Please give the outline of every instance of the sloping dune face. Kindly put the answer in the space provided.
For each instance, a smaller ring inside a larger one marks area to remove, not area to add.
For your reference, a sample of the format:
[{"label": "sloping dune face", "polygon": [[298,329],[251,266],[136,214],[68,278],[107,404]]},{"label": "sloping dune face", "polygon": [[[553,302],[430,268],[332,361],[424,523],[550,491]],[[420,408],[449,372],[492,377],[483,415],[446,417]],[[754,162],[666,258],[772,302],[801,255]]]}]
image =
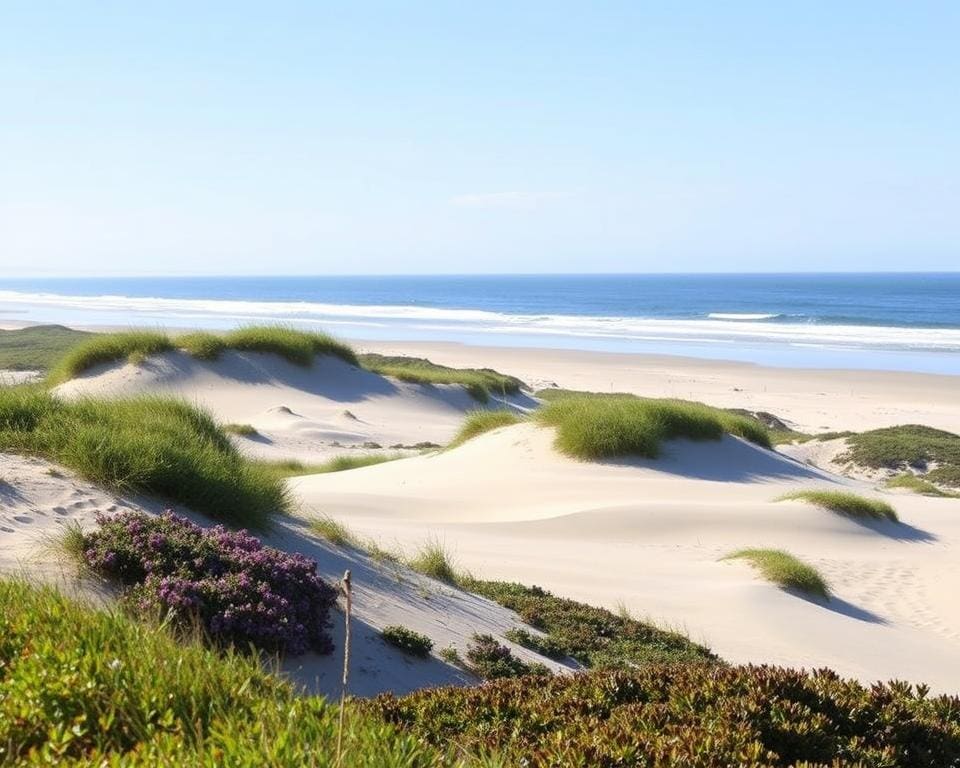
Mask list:
[{"label": "sloping dune face", "polygon": [[[535,583],[557,593],[612,608],[622,603],[634,613],[681,628],[732,662],[767,662],[810,667],[829,666],[867,681],[892,677],[926,682],[943,691],[960,689],[960,615],[951,607],[960,584],[960,520],[955,501],[911,496],[892,496],[902,522],[863,522],[796,501],[775,501],[781,495],[803,488],[848,489],[875,496],[872,487],[834,476],[730,436],[718,441],[666,443],[661,459],[594,463],[574,461],[553,450],[553,429],[523,424],[494,430],[450,451],[332,475],[297,478],[291,486],[305,509],[321,508],[364,534],[412,548],[429,536],[441,538],[466,568],[483,577]],[[721,560],[727,553],[747,547],[786,549],[819,569],[834,593],[828,602],[810,600],[767,583],[746,563]]]},{"label": "sloping dune face", "polygon": [[137,364],[100,366],[54,389],[62,397],[158,394],[181,397],[209,409],[221,422],[251,425],[257,433],[237,442],[246,453],[265,458],[288,458],[314,462],[350,449],[415,445],[419,443],[445,444],[457,429],[464,414],[479,405],[461,386],[444,385],[426,386],[392,380],[354,366],[332,356],[319,356],[310,368],[300,367],[272,354],[225,351],[217,361],[201,361],[181,352],[167,352]]}]

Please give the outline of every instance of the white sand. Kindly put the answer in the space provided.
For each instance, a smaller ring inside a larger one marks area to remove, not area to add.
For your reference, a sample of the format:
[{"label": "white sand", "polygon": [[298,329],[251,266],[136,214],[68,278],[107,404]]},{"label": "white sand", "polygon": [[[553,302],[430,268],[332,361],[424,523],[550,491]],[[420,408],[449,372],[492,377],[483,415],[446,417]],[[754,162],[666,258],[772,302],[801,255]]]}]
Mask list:
[{"label": "white sand", "polygon": [[[770,662],[810,667],[828,666],[866,681],[895,677],[927,682],[937,691],[960,691],[960,613],[956,610],[960,579],[960,501],[878,492],[868,483],[841,478],[732,438],[712,443],[674,442],[661,460],[594,464],[571,461],[552,450],[552,431],[523,424],[489,434],[454,450],[346,472],[293,480],[302,518],[325,512],[387,545],[398,542],[409,550],[436,535],[477,575],[538,584],[562,595],[613,608],[622,602],[635,613],[684,629],[731,662]],[[260,441],[238,440],[251,453],[317,460],[370,440],[383,445],[447,441],[474,402],[458,388],[400,384],[329,359],[306,371],[268,356],[230,354],[211,366],[174,353],[140,367],[125,365],[97,370],[60,388],[63,395],[157,392],[178,394],[207,406],[223,421],[250,423],[263,433]],[[772,369],[742,364],[548,350],[483,349],[450,344],[366,345],[377,352],[417,354],[448,365],[493,367],[534,384],[696,399],[720,406],[770,411],[804,430],[871,428],[901,423],[922,423],[960,432],[960,406],[956,378],[913,374]],[[468,625],[506,627],[512,620],[508,613],[445,588],[428,587],[441,595],[424,599],[418,577],[377,580],[374,567],[314,540],[297,520],[285,522],[270,541],[317,556],[324,573],[332,578],[351,566],[371,588],[357,612],[372,628],[393,622],[428,629],[441,648],[449,637],[462,648]],[[828,604],[803,599],[762,581],[746,563],[719,561],[728,551],[744,547],[783,547],[818,567],[830,582],[835,596]],[[783,491],[809,486],[844,485],[892,500],[904,524],[862,524],[797,502],[772,502]],[[371,629],[361,665],[371,671],[357,692],[443,681],[445,677],[405,673],[396,656],[387,656]],[[83,484],[72,482],[35,503],[4,495],[6,517],[14,519],[32,504],[50,510]],[[3,550],[23,532],[7,521]],[[14,493],[31,499],[29,482],[14,479]],[[309,664],[300,677],[331,674]]]}]

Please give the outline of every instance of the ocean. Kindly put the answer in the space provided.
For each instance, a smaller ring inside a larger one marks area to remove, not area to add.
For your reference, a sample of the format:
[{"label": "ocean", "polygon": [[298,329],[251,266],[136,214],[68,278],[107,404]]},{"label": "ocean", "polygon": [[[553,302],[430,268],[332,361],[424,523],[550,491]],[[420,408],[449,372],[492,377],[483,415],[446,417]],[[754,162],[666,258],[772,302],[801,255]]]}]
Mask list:
[{"label": "ocean", "polygon": [[132,325],[222,328],[250,322],[280,322],[305,327],[321,327],[348,339],[461,341],[465,343],[668,354],[802,367],[881,369],[960,374],[960,273],[877,274],[587,275],[279,277],[0,278],[0,321],[54,322],[70,325]]}]

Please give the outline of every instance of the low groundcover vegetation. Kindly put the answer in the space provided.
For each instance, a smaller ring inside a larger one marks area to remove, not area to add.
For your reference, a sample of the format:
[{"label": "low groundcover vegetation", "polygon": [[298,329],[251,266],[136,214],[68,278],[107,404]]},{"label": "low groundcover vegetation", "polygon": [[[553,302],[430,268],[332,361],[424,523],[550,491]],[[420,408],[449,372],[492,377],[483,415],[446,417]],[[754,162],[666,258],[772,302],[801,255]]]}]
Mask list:
[{"label": "low groundcover vegetation", "polygon": [[316,574],[316,563],[299,554],[290,554],[262,545],[259,540],[242,531],[234,533],[219,526],[206,530],[186,519],[168,512],[157,518],[139,512],[98,518],[99,528],[72,546],[88,568],[123,585],[123,601],[140,615],[161,617],[181,628],[190,629],[199,624],[205,636],[218,645],[228,645],[296,655],[310,650],[326,654],[333,649],[327,630],[329,612],[336,600],[337,592]]},{"label": "low groundcover vegetation", "polygon": [[491,369],[461,369],[440,365],[423,358],[403,356],[386,356],[367,352],[359,357],[360,364],[369,371],[408,382],[423,384],[460,384],[479,402],[486,403],[491,395],[505,396],[519,393],[524,383],[515,377],[500,373]]},{"label": "low groundcover vegetation", "polygon": [[747,561],[758,570],[765,579],[785,589],[792,589],[822,598],[829,598],[829,588],[826,582],[816,569],[800,560],[791,554],[782,550],[766,549],[743,549],[727,555],[724,559],[742,559]]},{"label": "low groundcover vegetation", "polygon": [[805,501],[828,510],[853,517],[895,521],[899,518],[891,505],[881,500],[868,498],[846,491],[820,490],[803,490],[781,496],[778,500],[796,500]]}]

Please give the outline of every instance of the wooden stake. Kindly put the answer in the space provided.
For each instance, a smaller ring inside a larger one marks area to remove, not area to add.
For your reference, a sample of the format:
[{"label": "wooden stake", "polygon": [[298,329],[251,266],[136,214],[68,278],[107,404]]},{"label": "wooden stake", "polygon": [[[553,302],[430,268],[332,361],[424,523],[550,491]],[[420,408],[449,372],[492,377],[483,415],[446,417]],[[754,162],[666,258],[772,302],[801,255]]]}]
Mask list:
[{"label": "wooden stake", "polygon": [[345,597],[345,625],[344,658],[340,704],[339,721],[336,751],[337,755],[336,764],[340,766],[342,758],[342,741],[345,717],[345,701],[347,692],[349,668],[350,646],[351,639],[350,624],[352,602],[351,573],[349,568],[344,574],[341,584],[341,590]]}]

